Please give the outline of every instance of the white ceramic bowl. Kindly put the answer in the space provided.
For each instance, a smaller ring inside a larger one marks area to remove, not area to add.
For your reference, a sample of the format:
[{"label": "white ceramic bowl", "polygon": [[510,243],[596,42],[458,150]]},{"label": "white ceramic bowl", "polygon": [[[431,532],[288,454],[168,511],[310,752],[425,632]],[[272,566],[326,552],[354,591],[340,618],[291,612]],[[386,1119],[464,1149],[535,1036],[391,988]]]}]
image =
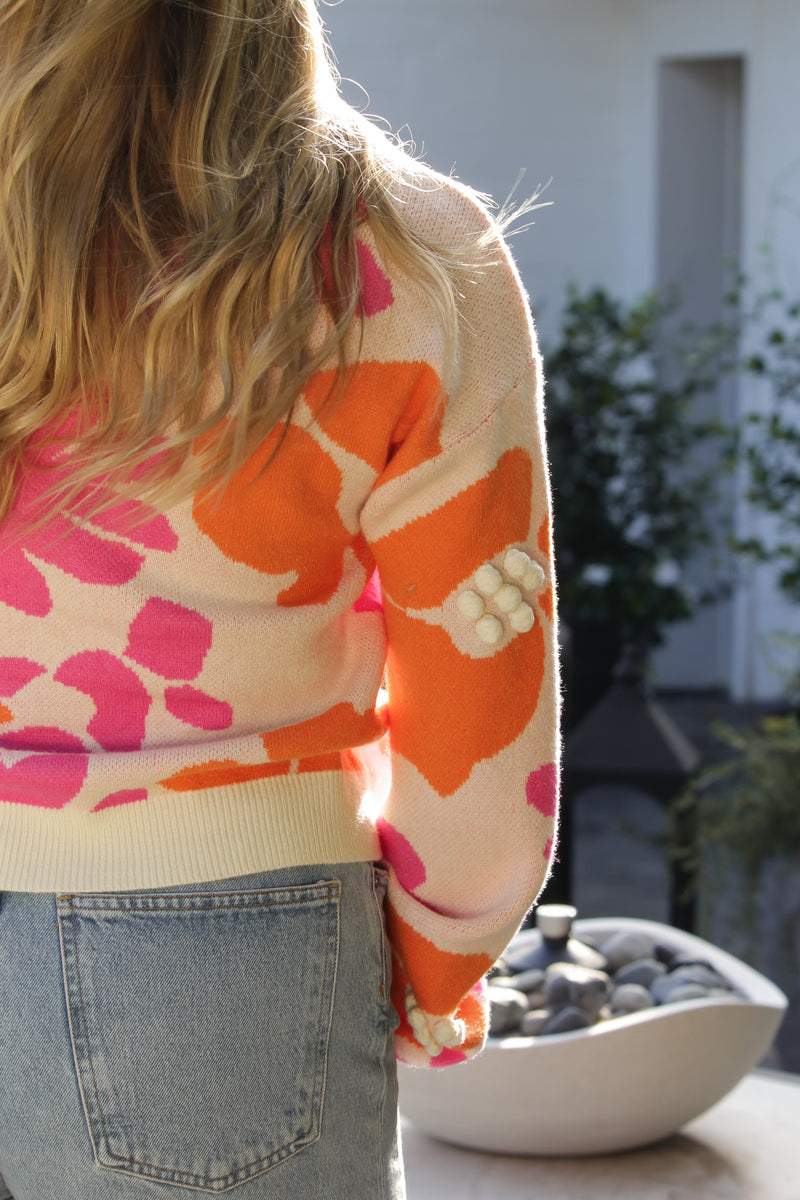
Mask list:
[{"label": "white ceramic bowl", "polygon": [[474,1149],[513,1154],[547,1156],[587,1155],[625,1150],[664,1138],[720,1100],[766,1053],[782,1019],[788,1000],[773,983],[734,957],[699,938],[669,926],[624,918],[576,920],[575,935],[591,934],[602,940],[621,929],[640,931],[671,950],[688,953],[713,965],[741,995],[682,1001],[615,1018],[586,1030],[538,1038],[513,1036],[490,1040],[483,1054],[459,1067],[427,1070],[400,1067],[400,1106],[402,1114],[430,1136]]}]

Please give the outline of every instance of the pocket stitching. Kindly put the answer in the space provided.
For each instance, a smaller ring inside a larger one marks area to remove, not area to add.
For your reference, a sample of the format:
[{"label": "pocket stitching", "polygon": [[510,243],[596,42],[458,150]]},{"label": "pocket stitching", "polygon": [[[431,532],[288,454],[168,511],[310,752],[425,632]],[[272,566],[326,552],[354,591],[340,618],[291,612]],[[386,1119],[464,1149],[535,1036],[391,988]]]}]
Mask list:
[{"label": "pocket stitching", "polygon": [[[68,919],[70,926],[70,931],[73,967],[78,988],[78,1000],[83,1031],[83,1037],[86,1042],[86,1023],[81,976],[78,960],[72,901],[72,897],[58,897],[58,906],[60,910],[66,909],[66,916],[58,921],[65,988],[65,997],[72,1050],[78,1084],[89,1134],[95,1158],[99,1162],[99,1152],[95,1139],[83,1077],[78,1060],[78,1044],[73,1019],[73,1010],[69,996],[66,933],[65,924]],[[97,1087],[91,1055],[86,1055],[94,1091],[94,1097],[101,1125],[104,1129],[104,1122],[97,1095]]]},{"label": "pocket stitching", "polygon": [[[277,1148],[263,1158],[252,1161],[225,1176],[211,1178],[159,1167],[154,1164],[118,1156],[110,1149],[108,1133],[102,1111],[89,1043],[88,1028],[78,958],[74,917],[76,909],[93,913],[138,911],[135,907],[119,906],[101,907],[88,904],[73,906],[73,896],[58,896],[58,905],[69,921],[72,946],[72,964],[78,988],[82,1040],[85,1045],[84,1057],[88,1065],[94,1093],[94,1106],[103,1135],[103,1153],[116,1162],[103,1162],[95,1138],[85,1091],[70,1003],[67,976],[67,950],[62,922],[60,927],[68,1018],[77,1077],[91,1142],[96,1160],[101,1167],[137,1175],[152,1181],[181,1182],[198,1190],[225,1191],[260,1174],[313,1144],[321,1136],[321,1117],[325,1091],[329,1037],[325,1039],[324,1061],[318,1096],[320,1037],[323,1024],[325,995],[329,989],[328,1022],[330,1026],[337,979],[338,953],[335,957],[330,987],[326,989],[330,952],[331,922],[341,894],[341,881],[332,880],[324,884],[282,890],[296,893],[297,899],[282,898],[275,901],[219,904],[191,907],[176,905],[150,909],[138,908],[139,912],[161,911],[173,913],[206,911],[215,909],[272,908],[309,902],[309,892],[324,890],[327,895],[327,920],[320,1006],[315,1032],[311,1125],[296,1138]],[[227,897],[225,893],[180,893],[174,900],[183,900],[194,895]],[[337,924],[335,932],[337,952],[341,933]],[[252,892],[234,894],[252,896],[268,894]],[[317,1132],[310,1136],[316,1119]],[[159,898],[159,893],[148,893],[153,898]]]}]

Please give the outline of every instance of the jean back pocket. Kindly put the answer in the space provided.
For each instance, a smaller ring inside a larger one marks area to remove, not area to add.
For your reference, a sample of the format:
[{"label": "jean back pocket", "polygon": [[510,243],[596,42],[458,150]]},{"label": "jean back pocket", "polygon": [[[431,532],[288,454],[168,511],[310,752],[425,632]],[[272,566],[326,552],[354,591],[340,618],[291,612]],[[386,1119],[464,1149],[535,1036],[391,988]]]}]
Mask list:
[{"label": "jean back pocket", "polygon": [[163,892],[59,897],[58,908],[68,1012],[77,1074],[96,1161],[102,1166],[205,1191],[223,1191],[266,1170],[315,1141],[320,1133],[338,951],[340,881],[328,880],[304,886],[275,888],[261,892]]}]

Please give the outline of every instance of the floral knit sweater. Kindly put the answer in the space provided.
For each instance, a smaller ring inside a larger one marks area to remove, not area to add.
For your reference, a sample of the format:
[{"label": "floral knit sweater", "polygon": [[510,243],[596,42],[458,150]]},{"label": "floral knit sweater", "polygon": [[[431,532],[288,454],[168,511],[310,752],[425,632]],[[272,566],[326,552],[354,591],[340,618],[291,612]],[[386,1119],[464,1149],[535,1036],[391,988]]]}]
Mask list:
[{"label": "floral knit sweater", "polygon": [[[61,514],[29,533],[23,523],[42,486],[33,472],[0,532],[0,890],[79,892],[152,888],[303,864],[383,859],[390,873],[386,920],[393,951],[398,1055],[410,1063],[447,1065],[475,1054],[487,1034],[481,981],[540,890],[552,851],[557,791],[557,672],[548,488],[544,453],[539,364],[525,295],[502,240],[464,291],[459,369],[444,395],[442,328],[424,291],[383,260],[366,225],[359,243],[364,331],[346,391],[336,405],[326,405],[335,372],[323,370],[306,387],[279,452],[264,472],[277,432],[245,462],[218,506],[199,496],[162,514],[128,501],[87,520]],[[410,225],[435,239],[463,245],[491,222],[466,189],[437,178],[429,189],[409,191],[404,205]]]}]

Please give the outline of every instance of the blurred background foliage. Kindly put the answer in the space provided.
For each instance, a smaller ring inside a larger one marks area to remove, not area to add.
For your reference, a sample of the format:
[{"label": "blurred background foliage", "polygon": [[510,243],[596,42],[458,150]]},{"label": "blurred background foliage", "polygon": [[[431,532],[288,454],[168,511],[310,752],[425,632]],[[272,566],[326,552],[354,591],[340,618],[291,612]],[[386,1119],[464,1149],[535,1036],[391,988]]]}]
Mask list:
[{"label": "blurred background foliage", "polygon": [[701,332],[676,323],[679,299],[649,294],[628,306],[598,287],[584,292],[570,289],[557,343],[545,351],[548,438],[554,490],[554,532],[559,570],[561,614],[568,625],[610,623],[622,643],[659,644],[665,625],[688,618],[697,606],[717,598],[730,586],[721,563],[711,586],[699,591],[687,582],[685,568],[701,549],[711,554],[720,521],[719,481],[735,460],[735,432],[719,422],[699,419],[697,399],[716,387],[722,373],[730,370],[734,326]]}]

